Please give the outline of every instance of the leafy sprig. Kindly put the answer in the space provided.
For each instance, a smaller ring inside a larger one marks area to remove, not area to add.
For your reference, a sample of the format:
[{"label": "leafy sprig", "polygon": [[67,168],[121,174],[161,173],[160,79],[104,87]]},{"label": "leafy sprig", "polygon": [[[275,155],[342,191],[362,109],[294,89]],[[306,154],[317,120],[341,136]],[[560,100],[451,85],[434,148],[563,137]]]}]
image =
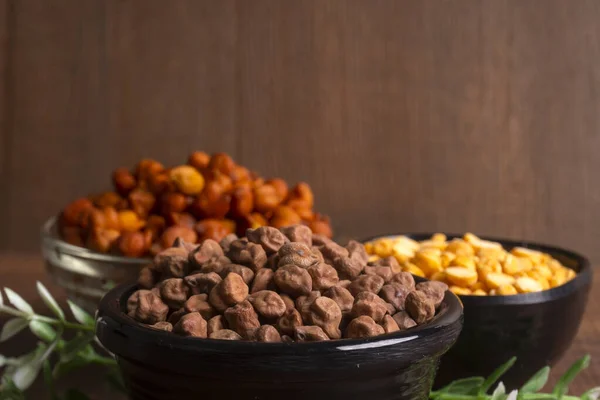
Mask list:
[{"label": "leafy sprig", "polygon": [[[28,328],[39,339],[34,350],[19,357],[6,357],[0,353],[0,368],[4,367],[4,371],[0,377],[0,400],[18,400],[25,399],[24,392],[30,387],[41,372],[54,400],[83,400],[89,397],[73,388],[60,396],[55,389],[55,381],[72,371],[89,365],[98,364],[108,367],[112,381],[122,388],[120,377],[116,372],[116,363],[113,357],[100,346],[94,346],[96,340],[94,318],[74,303],[67,301],[69,309],[75,321],[68,321],[63,310],[47,289],[41,282],[37,282],[37,291],[42,300],[55,317],[50,317],[36,313],[31,306],[20,295],[8,288],[4,288],[6,299],[11,305],[6,304],[0,291],[0,313],[12,316],[4,325],[0,331],[0,342],[6,341]],[[68,331],[72,331],[68,338],[63,335]],[[100,351],[95,350],[100,347]]]},{"label": "leafy sprig", "polygon": [[[569,385],[581,371],[589,366],[591,356],[587,355],[575,362],[558,381],[550,393],[541,393],[549,377],[550,367],[544,367],[531,377],[520,389],[506,393],[505,385],[498,380],[516,363],[516,357],[512,358],[498,368],[486,379],[482,377],[474,377],[457,380],[439,390],[431,392],[429,398],[433,400],[596,400],[600,398],[600,387],[593,388],[580,396],[567,395]],[[490,395],[489,391],[495,384],[495,388]]]}]

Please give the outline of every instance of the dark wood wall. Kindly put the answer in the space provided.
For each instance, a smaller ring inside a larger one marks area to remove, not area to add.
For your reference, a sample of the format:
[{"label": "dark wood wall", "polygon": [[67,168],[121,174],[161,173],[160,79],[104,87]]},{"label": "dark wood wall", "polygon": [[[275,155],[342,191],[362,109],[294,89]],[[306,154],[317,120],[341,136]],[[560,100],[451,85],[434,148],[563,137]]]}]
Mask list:
[{"label": "dark wood wall", "polygon": [[318,208],[332,215],[336,231],[344,236],[363,236],[392,231],[434,230],[463,231],[530,239],[572,247],[600,260],[600,55],[600,3],[595,0],[419,0],[252,0],[0,0],[0,245],[1,249],[37,251],[39,225],[73,197],[106,187],[113,167],[132,164],[143,155],[158,158],[168,164],[183,161],[190,150],[226,151],[245,164],[265,174],[310,182],[316,192]]}]

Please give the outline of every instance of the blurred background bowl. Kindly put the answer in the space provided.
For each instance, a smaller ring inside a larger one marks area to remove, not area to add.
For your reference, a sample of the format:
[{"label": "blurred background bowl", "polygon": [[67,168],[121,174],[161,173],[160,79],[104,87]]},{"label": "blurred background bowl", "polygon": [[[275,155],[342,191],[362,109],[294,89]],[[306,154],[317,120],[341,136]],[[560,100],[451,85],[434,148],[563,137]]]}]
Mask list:
[{"label": "blurred background bowl", "polygon": [[312,343],[267,343],[215,340],[183,337],[167,332],[151,329],[130,318],[124,313],[128,297],[137,289],[136,285],[122,285],[110,291],[101,301],[97,316],[97,336],[107,349],[116,355],[125,381],[130,391],[130,398],[137,400],[176,400],[186,398],[252,400],[298,400],[302,399],[323,400],[340,399],[427,400],[440,357],[452,346],[459,334],[462,323],[462,305],[454,294],[447,292],[440,311],[430,323],[408,330],[371,338],[328,341]]},{"label": "blurred background bowl", "polygon": [[[530,242],[486,237],[480,239],[498,242],[507,250],[517,247],[523,247],[541,251],[549,254],[567,267],[576,271],[578,276],[561,286],[540,292],[507,296],[481,296],[463,295],[459,296],[464,306],[464,326],[457,343],[442,359],[435,383],[436,388],[449,383],[453,380],[470,376],[487,376],[497,367],[513,356],[518,356],[517,364],[501,379],[508,388],[517,388],[542,367],[552,365],[562,357],[571,344],[577,333],[586,305],[591,282],[592,272],[588,259],[574,252],[557,247]],[[403,236],[407,236],[418,241],[430,239],[433,233],[400,233],[374,237],[364,240],[366,242],[381,238]],[[446,234],[448,240],[463,237],[457,234]]]},{"label": "blurred background bowl", "polygon": [[54,281],[61,287],[65,289],[68,298],[92,314],[96,311],[98,304],[105,293],[116,285],[126,282],[136,281],[140,269],[152,260],[148,259],[140,259],[102,254],[67,243],[60,238],[57,231],[56,217],[51,217],[43,226],[41,231],[42,247],[42,252],[45,262],[46,269]]}]

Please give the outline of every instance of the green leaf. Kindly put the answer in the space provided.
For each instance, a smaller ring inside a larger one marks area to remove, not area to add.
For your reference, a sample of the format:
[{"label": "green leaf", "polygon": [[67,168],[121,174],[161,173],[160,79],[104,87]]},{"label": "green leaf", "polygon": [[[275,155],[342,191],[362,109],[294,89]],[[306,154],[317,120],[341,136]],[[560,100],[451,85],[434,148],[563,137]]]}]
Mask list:
[{"label": "green leaf", "polygon": [[73,339],[67,342],[63,349],[61,353],[61,359],[67,361],[75,357],[79,353],[83,351],[89,352],[88,345],[91,349],[90,343],[94,337],[94,333],[84,334],[79,333]]},{"label": "green leaf", "polygon": [[6,363],[6,357],[0,354],[0,368],[2,368]]},{"label": "green leaf", "polygon": [[0,333],[0,342],[4,342],[14,336],[27,327],[29,323],[28,320],[21,318],[13,318],[5,323]]},{"label": "green leaf", "polygon": [[80,323],[87,326],[94,326],[95,322],[94,318],[78,306],[69,300],[68,299],[68,304],[71,311],[75,319]]},{"label": "green leaf", "polygon": [[35,314],[32,308],[22,297],[12,290],[8,288],[4,288],[8,301],[17,309],[30,315]]},{"label": "green leaf", "polygon": [[600,398],[600,387],[596,387],[596,388],[591,389],[586,392],[581,396],[581,400],[596,400]]},{"label": "green leaf", "polygon": [[21,390],[17,388],[13,381],[9,379],[3,378],[2,383],[0,387],[0,400],[25,400],[24,394]]},{"label": "green leaf", "polygon": [[65,400],[91,400],[88,396],[81,392],[75,389],[69,389],[66,394],[65,396]]},{"label": "green leaf", "polygon": [[46,288],[41,282],[37,281],[37,290],[40,296],[48,308],[63,322],[65,318],[64,313],[54,298]]},{"label": "green leaf", "polygon": [[520,393],[533,393],[537,392],[542,389],[547,382],[549,375],[550,369],[549,365],[539,370],[536,374],[535,374],[524,384],[520,390]]},{"label": "green leaf", "polygon": [[43,374],[45,383],[52,397],[52,400],[59,400],[59,399],[56,393],[53,376],[52,375],[52,371],[49,360],[45,360],[43,364]]},{"label": "green leaf", "polygon": [[12,377],[12,379],[18,389],[25,390],[31,386],[40,372],[41,364],[38,360],[34,360],[33,362],[25,364],[17,368],[15,372]]},{"label": "green leaf", "polygon": [[445,393],[460,394],[465,395],[477,393],[481,385],[484,381],[484,377],[472,377],[470,378],[460,379],[453,382],[438,391],[440,393]]},{"label": "green leaf", "polygon": [[503,399],[503,398],[505,394],[505,387],[503,383],[501,382],[499,382],[495,390],[494,391],[490,400],[498,400]]},{"label": "green leaf", "polygon": [[479,390],[478,394],[481,395],[485,394],[491,388],[494,383],[498,381],[501,376],[514,365],[516,361],[516,357],[512,357],[512,358],[502,365],[495,370],[484,382]]},{"label": "green leaf", "polygon": [[58,379],[70,373],[70,372],[85,366],[90,363],[82,357],[76,357],[69,360],[61,360],[55,365],[52,373],[54,378]]},{"label": "green leaf", "polygon": [[29,327],[32,333],[45,342],[50,343],[55,340],[57,335],[54,329],[48,324],[38,320],[34,319],[29,322]]},{"label": "green leaf", "polygon": [[552,393],[559,399],[567,393],[569,384],[573,381],[576,376],[584,369],[588,367],[590,362],[590,357],[591,356],[587,355],[582,358],[574,363],[567,371],[559,380],[555,386]]}]

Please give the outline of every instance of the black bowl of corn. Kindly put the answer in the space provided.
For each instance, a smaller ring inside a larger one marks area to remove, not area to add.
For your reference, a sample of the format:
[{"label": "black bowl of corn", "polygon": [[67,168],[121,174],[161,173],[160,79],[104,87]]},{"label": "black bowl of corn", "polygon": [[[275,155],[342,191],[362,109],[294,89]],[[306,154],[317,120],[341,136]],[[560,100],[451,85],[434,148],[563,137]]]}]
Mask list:
[{"label": "black bowl of corn", "polygon": [[592,273],[589,261],[584,256],[562,248],[529,242],[492,238],[481,238],[470,233],[462,235],[437,233],[404,233],[379,236],[363,240],[372,262],[382,259],[402,270],[432,280],[445,282],[454,293],[458,295],[464,306],[464,328],[456,344],[442,359],[435,385],[437,387],[464,376],[486,376],[499,364],[514,356],[519,360],[502,381],[510,388],[517,388],[544,365],[553,365],[568,349],[578,330],[586,306]]}]

